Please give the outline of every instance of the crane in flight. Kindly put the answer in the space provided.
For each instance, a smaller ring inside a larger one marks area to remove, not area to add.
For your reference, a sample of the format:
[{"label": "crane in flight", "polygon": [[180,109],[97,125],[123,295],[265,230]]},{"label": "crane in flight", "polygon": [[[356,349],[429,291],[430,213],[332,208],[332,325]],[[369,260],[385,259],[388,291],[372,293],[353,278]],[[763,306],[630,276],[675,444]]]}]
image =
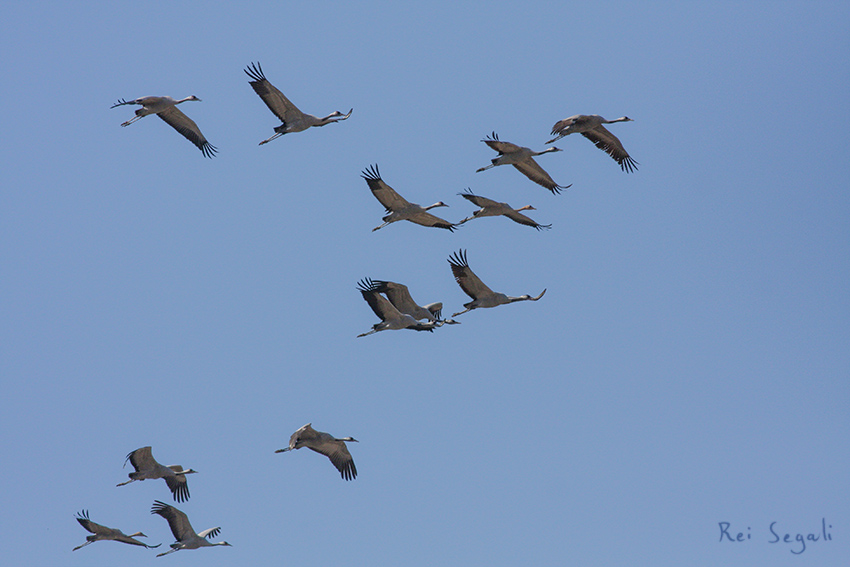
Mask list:
[{"label": "crane in flight", "polygon": [[463,291],[473,299],[469,302],[464,304],[465,310],[451,315],[454,317],[477,308],[489,308],[520,301],[537,301],[545,294],[546,288],[537,296],[523,295],[518,297],[508,296],[503,293],[493,291],[480,280],[469,267],[465,250],[461,250],[448,258],[455,279]]},{"label": "crane in flight", "polygon": [[512,165],[532,181],[550,190],[554,194],[558,194],[562,190],[571,186],[559,186],[533,158],[542,154],[563,151],[553,146],[539,152],[508,142],[501,141],[494,131],[490,136],[485,137],[482,141],[499,154],[496,158],[492,158],[490,165],[477,169],[476,172],[481,172],[499,165]]},{"label": "crane in flight", "polygon": [[424,226],[442,228],[453,231],[456,225],[428,212],[432,208],[449,206],[441,201],[425,207],[409,202],[401,196],[381,178],[377,165],[373,165],[368,169],[363,171],[361,176],[366,180],[367,184],[375,197],[385,208],[387,215],[382,218],[383,224],[372,229],[373,232],[394,222],[405,220]]},{"label": "crane in flight", "polygon": [[166,466],[162,465],[153,458],[150,446],[146,446],[129,453],[125,460],[124,467],[129,460],[135,470],[127,476],[131,479],[116,486],[122,486],[138,480],[163,478],[171,492],[175,501],[183,502],[190,498],[186,475],[196,473],[193,469],[184,470],[181,465],[174,465]]},{"label": "crane in flight", "polygon": [[135,117],[121,124],[121,126],[125,127],[149,114],[155,114],[200,149],[205,157],[212,158],[218,150],[208,142],[195,122],[177,108],[177,105],[187,101],[201,101],[194,94],[185,98],[177,100],[169,96],[148,96],[128,101],[121,99],[110,108],[125,105],[139,105],[143,107],[135,111]]},{"label": "crane in flight", "polygon": [[185,513],[174,507],[159,501],[155,501],[151,510],[151,514],[156,514],[166,519],[177,542],[170,544],[171,550],[156,555],[160,557],[184,549],[197,549],[201,547],[220,546],[232,546],[228,542],[224,541],[214,543],[207,540],[216,536],[222,531],[220,527],[211,528],[198,533],[194,531]]},{"label": "crane in flight", "polygon": [[75,551],[92,543],[97,541],[106,540],[116,541],[134,545],[141,546],[152,549],[160,546],[161,544],[153,545],[149,545],[135,539],[135,537],[147,537],[143,532],[137,532],[128,536],[120,530],[104,526],[91,521],[87,510],[83,510],[77,514],[76,518],[82,527],[94,535],[86,536],[87,542],[78,546],[71,551]]},{"label": "crane in flight", "polygon": [[537,210],[533,206],[527,205],[516,210],[506,203],[497,201],[484,197],[473,194],[468,188],[459,195],[481,208],[473,212],[473,215],[462,220],[457,224],[462,224],[472,219],[490,216],[505,216],[520,224],[533,227],[538,230],[551,228],[552,224],[546,225],[541,225],[527,216],[521,213],[521,211],[528,210]]},{"label": "crane in flight", "polygon": [[352,480],[356,478],[357,472],[353,459],[347,447],[345,442],[358,442],[355,438],[347,437],[338,439],[327,433],[314,430],[310,422],[300,428],[291,435],[289,446],[285,448],[276,450],[275,453],[281,453],[306,447],[328,457],[339,472],[344,480]]},{"label": "crane in flight", "polygon": [[285,134],[303,131],[311,127],[319,127],[344,120],[350,117],[353,107],[348,113],[343,115],[340,111],[336,111],[322,118],[302,112],[279,90],[265,78],[259,62],[245,69],[245,73],[252,79],[249,83],[256,93],[268,107],[281,121],[281,125],[274,127],[275,135],[259,143],[259,145],[265,144]]},{"label": "crane in flight", "polygon": [[595,144],[597,148],[601,149],[610,155],[620,166],[623,172],[632,172],[637,169],[637,163],[629,155],[618,138],[602,125],[633,120],[625,116],[611,120],[607,120],[599,115],[575,115],[559,121],[552,127],[551,135],[558,135],[545,143],[552,143],[570,134],[579,133]]}]

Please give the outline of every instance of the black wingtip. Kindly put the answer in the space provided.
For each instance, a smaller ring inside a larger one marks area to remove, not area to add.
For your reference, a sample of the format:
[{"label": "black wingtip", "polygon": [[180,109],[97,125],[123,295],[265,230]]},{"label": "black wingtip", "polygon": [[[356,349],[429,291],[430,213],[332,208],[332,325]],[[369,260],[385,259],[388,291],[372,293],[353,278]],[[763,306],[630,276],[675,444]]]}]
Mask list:
[{"label": "black wingtip", "polygon": [[637,170],[638,170],[637,165],[640,165],[635,160],[628,156],[623,159],[620,163],[621,170],[627,173],[632,173]]},{"label": "black wingtip", "polygon": [[263,73],[259,62],[255,63],[252,62],[249,67],[243,71],[254,81],[261,81],[266,79]]},{"label": "black wingtip", "polygon": [[450,256],[448,260],[450,264],[459,267],[464,267],[469,265],[466,258],[466,249],[460,249],[459,251],[454,253]]},{"label": "black wingtip", "polygon": [[207,142],[200,148],[202,152],[205,157],[210,158],[214,157],[218,151],[216,147],[212,145]]},{"label": "black wingtip", "polygon": [[376,292],[378,287],[380,287],[380,285],[374,281],[367,277],[359,281],[357,285],[357,289],[363,293],[367,293]]},{"label": "black wingtip", "polygon": [[377,163],[369,166],[361,172],[361,176],[368,181],[370,180],[375,181],[382,180],[378,168]]},{"label": "black wingtip", "polygon": [[566,186],[561,186],[556,184],[554,187],[549,188],[552,193],[556,195],[560,194],[562,190],[570,188],[573,184],[570,184]]}]

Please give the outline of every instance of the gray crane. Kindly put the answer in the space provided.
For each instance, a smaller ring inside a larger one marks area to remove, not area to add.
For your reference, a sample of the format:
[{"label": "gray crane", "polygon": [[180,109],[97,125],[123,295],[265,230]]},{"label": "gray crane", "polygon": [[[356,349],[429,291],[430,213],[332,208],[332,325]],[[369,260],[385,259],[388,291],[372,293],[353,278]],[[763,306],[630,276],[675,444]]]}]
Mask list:
[{"label": "gray crane", "polygon": [[457,224],[462,224],[472,219],[490,216],[505,216],[520,224],[533,227],[538,230],[551,228],[551,224],[543,226],[520,212],[526,210],[537,210],[533,206],[527,205],[516,210],[506,203],[497,201],[484,197],[473,194],[469,188],[464,192],[458,194],[481,208],[473,212],[473,215],[462,220]]},{"label": "gray crane", "polygon": [[424,226],[442,228],[453,231],[456,225],[426,211],[436,207],[448,207],[445,203],[441,201],[425,207],[409,202],[398,194],[395,190],[382,180],[376,164],[367,169],[362,172],[362,176],[366,181],[373,194],[384,207],[388,214],[382,218],[383,224],[372,229],[373,232],[394,222],[405,220]]},{"label": "gray crane", "polygon": [[554,194],[558,194],[561,190],[572,186],[560,186],[546,173],[532,157],[547,153],[563,151],[553,146],[539,152],[508,142],[500,141],[497,134],[493,133],[481,141],[485,143],[492,149],[498,152],[498,156],[492,159],[490,165],[477,169],[476,172],[481,172],[496,166],[511,164],[532,181],[550,190]]},{"label": "gray crane", "polygon": [[372,280],[367,278],[363,281],[369,288],[370,291],[374,291],[385,294],[390,303],[402,313],[406,313],[418,320],[424,319],[431,322],[442,324],[461,324],[451,319],[441,319],[441,312],[443,305],[440,301],[421,306],[414,301],[407,286],[399,283],[381,280]]},{"label": "gray crane", "polygon": [[184,470],[181,465],[174,465],[166,466],[162,465],[153,458],[150,445],[136,450],[127,455],[124,465],[129,461],[136,471],[128,474],[130,480],[116,485],[122,486],[137,480],[154,479],[163,478],[173,495],[174,501],[183,502],[189,498],[189,491],[185,475],[198,472],[192,469]]},{"label": "gray crane", "polygon": [[441,326],[442,322],[430,321],[423,323],[417,320],[415,316],[402,312],[376,290],[372,280],[367,278],[358,282],[358,288],[364,299],[381,321],[373,325],[371,331],[357,335],[358,338],[370,335],[379,331],[390,330],[409,329],[419,331],[426,331],[433,332],[434,327]]},{"label": "gray crane", "polygon": [[570,134],[579,133],[594,143],[596,147],[608,153],[620,166],[623,172],[632,172],[637,169],[637,163],[629,155],[618,138],[602,125],[633,120],[625,116],[612,120],[607,120],[599,115],[575,115],[559,121],[553,127],[551,133],[558,136],[545,143],[552,143]]},{"label": "gray crane", "polygon": [[160,557],[184,549],[197,549],[201,547],[220,546],[232,546],[228,542],[224,541],[214,543],[207,540],[216,536],[222,531],[220,527],[211,528],[198,533],[194,531],[185,513],[174,507],[159,501],[155,501],[151,510],[151,514],[157,514],[166,519],[177,542],[170,544],[171,550],[156,555]]},{"label": "gray crane", "polygon": [[128,101],[121,99],[110,108],[125,105],[142,105],[142,108],[135,110],[135,117],[121,124],[121,126],[125,127],[145,116],[155,114],[200,149],[205,157],[212,158],[218,150],[206,140],[196,123],[175,106],[187,101],[201,101],[194,94],[185,98],[177,100],[169,96],[148,96]]},{"label": "gray crane", "polygon": [[245,73],[252,79],[249,83],[257,94],[274,114],[282,121],[281,125],[274,128],[275,134],[271,137],[259,143],[259,145],[265,144],[285,134],[290,133],[300,132],[311,127],[319,127],[344,120],[350,117],[353,107],[345,116],[338,110],[322,118],[301,112],[286,96],[265,78],[259,62],[245,69]]},{"label": "gray crane", "polygon": [[275,451],[276,454],[306,447],[323,455],[327,456],[345,480],[352,480],[356,478],[357,472],[353,459],[347,447],[345,442],[358,442],[355,438],[347,437],[338,439],[327,433],[318,431],[312,428],[312,424],[308,423],[292,434],[290,438],[289,446]]},{"label": "gray crane", "polygon": [[161,544],[153,545],[149,545],[135,539],[135,537],[147,537],[143,532],[137,532],[128,536],[118,529],[111,528],[95,523],[89,519],[89,514],[87,510],[83,510],[77,514],[76,518],[82,527],[94,535],[86,536],[87,542],[76,547],[71,551],[75,551],[96,541],[106,540],[117,541],[129,544],[146,547],[152,549],[160,546]]},{"label": "gray crane", "polygon": [[464,304],[465,310],[451,315],[454,317],[477,308],[488,308],[520,301],[537,301],[545,294],[546,288],[536,298],[526,294],[518,297],[507,296],[503,293],[493,291],[487,286],[473,273],[468,264],[465,250],[461,250],[449,257],[452,272],[457,282],[463,291],[474,300]]}]

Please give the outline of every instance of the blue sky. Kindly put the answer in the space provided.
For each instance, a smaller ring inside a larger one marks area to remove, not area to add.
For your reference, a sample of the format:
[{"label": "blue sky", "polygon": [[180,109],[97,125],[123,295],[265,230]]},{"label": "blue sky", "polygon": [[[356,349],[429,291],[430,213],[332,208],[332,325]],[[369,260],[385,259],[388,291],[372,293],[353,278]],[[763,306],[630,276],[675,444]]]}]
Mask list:
[{"label": "blue sky", "polygon": [[[174,2],[155,10],[129,3],[30,3],[0,7],[4,99],[0,209],[3,490],[2,548],[8,564],[44,566],[293,564],[298,565],[839,565],[850,556],[848,330],[850,168],[843,144],[850,124],[850,8],[844,3],[546,3],[519,8],[516,3],[271,3],[253,6]],[[153,551],[105,541],[71,553],[87,534],[72,517],[87,508],[92,520],[169,545],[173,540],[164,520],[148,513],[154,500],[172,501],[161,480],[115,487],[126,478],[125,454],[147,444],[161,462],[195,468],[184,509],[197,530],[218,526],[233,547],[184,551],[157,560]],[[511,295],[547,293],[540,301],[474,311],[432,334],[392,331],[355,339],[377,321],[355,287],[364,276],[407,283],[418,302],[442,301],[449,315],[468,300],[453,280],[446,258],[461,248],[486,284]],[[635,120],[610,126],[640,166],[630,175],[581,136],[568,136],[538,162],[567,190],[556,197],[507,166],[476,174],[495,154],[479,141],[488,133],[540,150],[556,120],[582,112]],[[423,204],[446,201],[440,215],[457,222],[475,208],[456,194],[466,188],[518,207],[532,203],[534,220],[554,227],[542,233],[503,218],[472,221],[453,233],[400,222],[373,233],[383,213],[359,173],[372,163],[404,197]],[[355,109],[349,121],[259,144],[279,122],[252,91],[243,70],[252,61],[302,110],[319,115]],[[181,105],[220,153],[210,160],[155,116],[121,129],[134,107],[109,108],[118,98],[192,94],[203,100]],[[323,431],[360,440],[350,448],[360,475],[344,483],[326,459],[308,451],[274,454],[307,421]],[[826,520],[831,541],[772,543],[772,534],[818,533]],[[741,543],[719,542],[720,521],[753,537]]]}]

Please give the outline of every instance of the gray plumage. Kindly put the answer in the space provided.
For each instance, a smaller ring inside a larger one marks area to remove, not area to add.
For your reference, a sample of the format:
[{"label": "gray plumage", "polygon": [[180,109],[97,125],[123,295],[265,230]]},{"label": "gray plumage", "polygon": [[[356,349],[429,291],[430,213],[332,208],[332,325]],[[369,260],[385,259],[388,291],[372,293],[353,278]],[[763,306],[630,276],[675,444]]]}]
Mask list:
[{"label": "gray plumage", "polygon": [[148,548],[156,548],[162,544],[152,545],[148,545],[133,538],[138,537],[147,537],[144,533],[138,532],[128,535],[117,529],[111,528],[95,523],[89,519],[89,514],[87,510],[83,510],[77,514],[76,519],[82,527],[94,535],[86,536],[87,542],[72,549],[73,552],[96,541],[107,540],[116,541]]},{"label": "gray plumage", "polygon": [[187,101],[201,101],[194,94],[183,99],[177,100],[169,96],[148,96],[128,101],[121,99],[110,108],[125,105],[131,105],[135,104],[142,105],[142,108],[135,110],[135,117],[121,124],[123,128],[142,118],[150,114],[155,114],[172,127],[201,150],[204,156],[210,158],[214,156],[217,151],[204,137],[196,123],[175,106]]},{"label": "gray plumage", "polygon": [[373,325],[371,331],[357,335],[358,338],[370,335],[374,333],[386,330],[394,330],[407,329],[433,332],[433,328],[442,325],[435,320],[422,323],[417,320],[415,316],[401,311],[386,298],[377,291],[377,287],[371,279],[367,278],[357,283],[363,298],[382,321]]},{"label": "gray plumage", "polygon": [[311,423],[308,423],[292,434],[290,439],[289,446],[274,452],[278,453],[290,451],[306,447],[320,454],[327,456],[345,480],[352,480],[356,478],[357,472],[353,459],[347,447],[345,442],[358,442],[355,438],[347,437],[338,439],[327,433],[318,431],[312,428]]},{"label": "gray plumage", "polygon": [[406,313],[418,320],[424,319],[433,323],[446,324],[459,324],[459,322],[448,319],[442,319],[441,314],[443,305],[442,302],[436,302],[421,306],[414,301],[406,285],[394,282],[379,280],[372,280],[367,278],[363,281],[369,285],[370,291],[375,291],[385,294],[390,303],[402,313]]},{"label": "gray plumage", "polygon": [[271,137],[263,141],[259,145],[265,144],[285,134],[303,131],[311,127],[319,127],[344,120],[350,117],[353,109],[344,115],[338,110],[322,118],[301,112],[286,96],[265,78],[259,62],[245,69],[245,73],[252,79],[249,83],[256,93],[268,107],[281,121],[281,125],[274,128],[275,134]]},{"label": "gray plumage", "polygon": [[563,151],[555,147],[550,147],[540,152],[508,142],[500,141],[497,134],[493,133],[481,141],[485,143],[492,149],[498,152],[498,156],[492,159],[490,165],[480,168],[475,172],[480,172],[501,165],[512,165],[532,181],[550,190],[553,194],[557,194],[562,190],[571,186],[561,186],[554,182],[547,172],[537,164],[533,157],[547,153]]},{"label": "gray plumage", "polygon": [[201,547],[220,546],[232,546],[227,541],[211,543],[208,538],[216,537],[221,531],[220,527],[211,528],[198,533],[194,531],[185,513],[174,507],[159,501],[155,501],[151,510],[151,514],[157,514],[166,519],[174,537],[177,541],[169,546],[173,549],[156,555],[160,557],[184,549],[196,549]]},{"label": "gray plumage", "polygon": [[461,289],[474,300],[464,304],[465,310],[451,315],[454,317],[477,308],[489,308],[520,301],[537,301],[545,294],[546,288],[537,296],[524,295],[517,297],[508,296],[503,293],[493,291],[487,286],[473,273],[468,264],[465,250],[461,250],[448,258],[453,274]]},{"label": "gray plumage", "polygon": [[619,122],[634,121],[625,116],[612,120],[607,120],[599,115],[575,115],[559,121],[553,127],[551,133],[558,136],[545,143],[552,143],[570,134],[579,133],[594,143],[596,147],[608,153],[620,166],[624,172],[632,172],[637,169],[637,163],[629,155],[618,138],[602,125]]},{"label": "gray plumage", "polygon": [[474,194],[468,189],[464,192],[458,194],[481,208],[475,211],[472,216],[462,220],[457,224],[462,224],[472,219],[490,216],[505,216],[520,224],[533,227],[538,230],[551,228],[551,224],[543,226],[520,212],[524,210],[536,210],[533,206],[529,205],[516,209],[503,202],[498,202],[491,199]]},{"label": "gray plumage", "polygon": [[163,478],[173,495],[174,501],[183,502],[190,498],[186,475],[197,473],[192,469],[184,470],[181,465],[174,465],[166,466],[162,465],[153,458],[150,445],[136,450],[127,455],[124,465],[129,461],[136,471],[129,474],[130,480],[116,485],[122,486],[137,480],[154,479]]},{"label": "gray plumage", "polygon": [[376,164],[362,172],[362,177],[366,180],[367,184],[375,197],[384,207],[388,214],[382,218],[383,224],[371,230],[375,231],[393,222],[405,220],[424,226],[442,228],[453,231],[456,225],[426,211],[436,207],[444,207],[449,206],[440,201],[426,207],[411,203],[402,197],[391,187],[382,180]]}]

